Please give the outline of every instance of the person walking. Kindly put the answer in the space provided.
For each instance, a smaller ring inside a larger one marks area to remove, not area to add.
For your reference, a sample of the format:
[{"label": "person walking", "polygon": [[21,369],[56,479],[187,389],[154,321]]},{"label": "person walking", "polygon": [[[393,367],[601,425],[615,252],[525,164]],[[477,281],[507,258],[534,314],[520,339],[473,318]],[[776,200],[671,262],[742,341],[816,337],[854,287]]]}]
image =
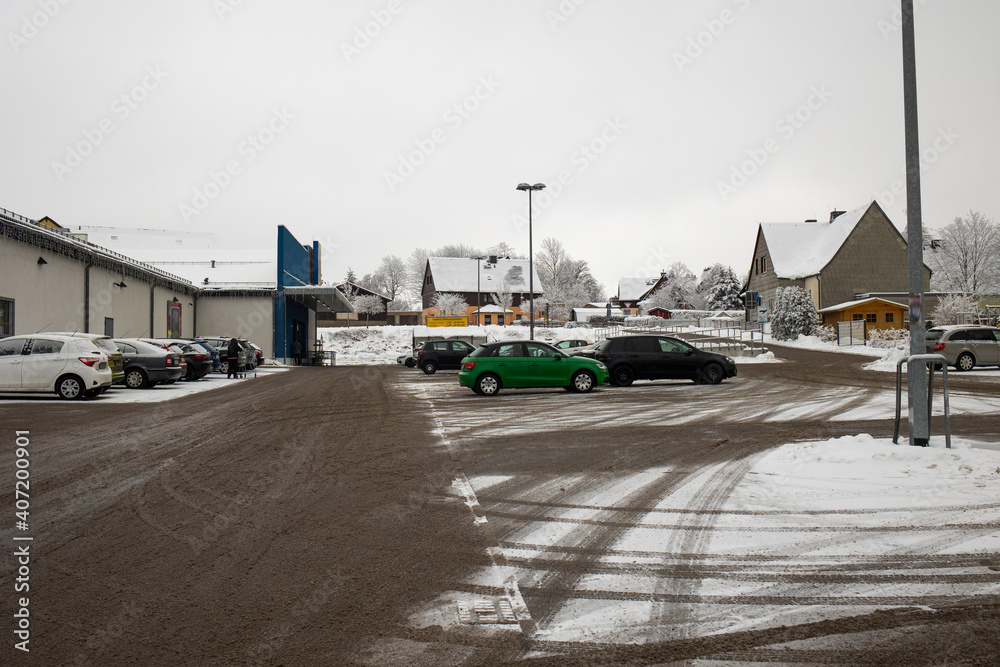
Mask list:
[{"label": "person walking", "polygon": [[227,348],[227,362],[228,366],[227,371],[227,380],[231,377],[238,378],[240,370],[239,357],[241,348],[237,339],[235,338],[231,338]]},{"label": "person walking", "polygon": [[302,350],[302,346],[298,338],[294,338],[291,344],[291,353],[294,359],[295,366],[301,365]]}]

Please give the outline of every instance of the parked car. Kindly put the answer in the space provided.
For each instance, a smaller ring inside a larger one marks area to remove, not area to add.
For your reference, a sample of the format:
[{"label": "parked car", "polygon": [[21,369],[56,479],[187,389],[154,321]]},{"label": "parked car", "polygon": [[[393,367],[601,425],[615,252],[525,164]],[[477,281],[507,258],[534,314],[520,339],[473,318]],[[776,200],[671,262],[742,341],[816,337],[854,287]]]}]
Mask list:
[{"label": "parked car", "polygon": [[416,359],[415,365],[422,369],[427,374],[432,374],[439,370],[455,370],[461,368],[463,358],[470,355],[476,348],[472,345],[460,340],[438,339],[424,342]]},{"label": "parked car", "polygon": [[411,353],[404,354],[397,357],[397,363],[405,366],[409,368],[412,368],[416,366],[416,359],[423,345],[422,343],[416,346]]},{"label": "parked car", "polygon": [[[212,363],[211,358],[207,351],[200,347],[196,348],[187,343],[177,342],[173,339],[140,338],[139,341],[161,346],[179,355],[184,371],[180,379],[191,381],[201,379],[211,370]],[[169,384],[174,380],[165,380]]]},{"label": "parked car", "polygon": [[113,378],[109,354],[88,338],[45,333],[25,336],[12,336],[0,340],[0,391],[33,392],[54,392],[62,399],[93,398],[112,385]]},{"label": "parked car", "polygon": [[574,392],[589,392],[596,386],[609,383],[609,373],[605,363],[583,357],[568,356],[553,346],[539,341],[505,341],[481,346],[462,361],[459,377],[460,384],[470,388],[477,394],[488,396],[496,395],[502,388],[525,388],[562,387]]},{"label": "parked car", "polygon": [[582,347],[572,348],[565,351],[572,356],[583,356],[593,358],[597,348],[605,341],[601,340]]},{"label": "parked car", "polygon": [[194,347],[196,351],[204,350],[210,357],[212,363],[212,367],[209,371],[218,371],[221,366],[221,356],[218,350],[210,343],[207,340],[199,338],[169,338],[165,339],[155,339],[161,341],[178,344],[183,347],[185,345]]},{"label": "parked car", "polygon": [[688,379],[700,383],[718,384],[727,378],[735,377],[738,372],[733,358],[701,350],[677,338],[655,335],[628,335],[608,339],[599,344],[594,353],[594,359],[605,363],[610,370],[612,384],[628,387],[635,379]]},{"label": "parked car", "polygon": [[133,389],[150,388],[162,382],[172,382],[182,377],[186,369],[181,364],[181,358],[178,353],[164,347],[138,340],[115,339],[114,342],[124,357],[125,373],[125,387]]},{"label": "parked car", "polygon": [[[217,349],[220,354],[220,365],[219,372],[228,374],[228,368],[229,364],[227,356],[228,345],[232,337],[226,336],[206,336],[203,339]],[[241,350],[239,357],[239,363],[242,369],[253,370],[257,364],[257,359],[256,354],[249,342],[239,339],[238,340]]]},{"label": "parked car", "polygon": [[107,353],[109,357],[109,362],[113,375],[113,385],[117,385],[124,384],[124,362],[123,357],[111,338],[111,337],[98,334],[78,332],[46,332],[59,335],[77,337],[92,341],[96,345]]},{"label": "parked car", "polygon": [[260,366],[264,364],[264,357],[263,352],[261,347],[251,342],[247,341],[247,343],[250,347],[254,351],[255,357],[254,367]]},{"label": "parked car", "polygon": [[1000,365],[1000,328],[982,325],[952,325],[932,327],[925,332],[925,344],[927,353],[940,354],[944,356],[948,364],[960,371],[968,371],[977,366],[985,366]]},{"label": "parked car", "polygon": [[568,354],[573,354],[576,350],[584,348],[590,344],[588,341],[580,339],[573,339],[569,340],[563,340],[553,343],[553,347],[564,351]]}]

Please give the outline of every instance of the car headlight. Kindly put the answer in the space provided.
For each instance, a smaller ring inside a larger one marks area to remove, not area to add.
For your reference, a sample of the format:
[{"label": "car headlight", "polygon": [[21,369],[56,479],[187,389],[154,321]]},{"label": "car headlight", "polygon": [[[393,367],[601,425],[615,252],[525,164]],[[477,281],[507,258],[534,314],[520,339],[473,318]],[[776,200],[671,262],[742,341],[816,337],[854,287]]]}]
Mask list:
[{"label": "car headlight", "polygon": [[597,362],[597,368],[600,370],[606,370],[606,366],[602,363],[601,362]]},{"label": "car headlight", "polygon": [[727,356],[725,358],[729,363],[734,364],[735,364],[735,360],[731,357]]}]

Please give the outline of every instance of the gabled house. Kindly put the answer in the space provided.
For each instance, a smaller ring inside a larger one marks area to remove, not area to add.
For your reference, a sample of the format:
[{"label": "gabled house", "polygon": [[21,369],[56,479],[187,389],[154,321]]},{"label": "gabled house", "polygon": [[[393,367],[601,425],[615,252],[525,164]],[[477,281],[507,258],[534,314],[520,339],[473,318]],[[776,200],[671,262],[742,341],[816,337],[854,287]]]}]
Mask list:
[{"label": "gabled house", "polygon": [[362,314],[355,311],[349,312],[326,313],[322,317],[318,316],[318,322],[323,326],[334,326],[347,324],[352,321],[356,322],[360,320],[368,323],[387,324],[388,310],[391,299],[387,296],[369,289],[350,281],[345,281],[333,286],[351,303],[358,296],[376,296],[382,303],[382,312],[373,314]]},{"label": "gabled house", "polygon": [[[808,290],[818,311],[854,300],[858,294],[874,292],[908,294],[908,253],[906,241],[878,204],[873,200],[870,205],[847,212],[833,210],[828,221],[809,220],[799,223],[760,223],[748,277],[743,289],[748,321],[764,321],[769,319],[777,288],[797,286]],[[924,265],[924,290],[928,289],[931,271]],[[898,301],[906,302],[903,295]]]},{"label": "gabled house", "polygon": [[[487,313],[492,324],[506,324],[527,314],[529,299],[529,272],[532,268],[528,259],[512,259],[493,256],[484,259],[468,258],[436,257],[427,258],[421,295],[424,318],[440,314],[434,306],[435,296],[439,294],[457,294],[469,305],[461,315],[469,317],[469,325],[486,324]],[[497,305],[494,295],[505,286],[510,293],[511,301],[507,311],[497,307],[496,312],[483,308],[482,312],[477,312],[481,307]],[[544,292],[536,270],[532,279],[535,300],[540,298]]]},{"label": "gabled house", "polygon": [[623,277],[619,279],[616,305],[621,309],[624,315],[640,315],[639,303],[650,296],[666,282],[668,276],[662,271],[659,277]]}]

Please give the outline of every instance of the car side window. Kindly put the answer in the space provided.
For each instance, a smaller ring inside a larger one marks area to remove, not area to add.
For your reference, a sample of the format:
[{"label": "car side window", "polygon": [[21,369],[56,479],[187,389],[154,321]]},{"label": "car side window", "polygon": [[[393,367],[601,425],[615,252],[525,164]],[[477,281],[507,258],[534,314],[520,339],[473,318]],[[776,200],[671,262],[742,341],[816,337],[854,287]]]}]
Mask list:
[{"label": "car side window", "polygon": [[983,341],[994,342],[994,337],[991,331],[987,330],[975,330],[969,332],[969,339],[975,341]]},{"label": "car side window", "polygon": [[968,331],[957,331],[952,333],[948,340],[951,341],[964,341],[968,340]]},{"label": "car side window", "polygon": [[522,350],[522,343],[508,343],[510,344],[499,345],[495,350],[494,356],[501,357],[521,357],[525,356]]},{"label": "car side window", "polygon": [[530,357],[539,357],[552,358],[558,353],[547,346],[543,346],[535,343],[526,343],[527,350]]},{"label": "car side window", "polygon": [[64,344],[63,342],[44,339],[33,339],[29,355],[52,354],[56,354],[60,352]]},{"label": "car side window", "polygon": [[991,333],[993,334],[994,338],[997,342],[1000,342],[1000,329],[996,329],[998,330],[992,330]]},{"label": "car side window", "polygon": [[474,349],[471,346],[461,341],[454,341],[451,343],[452,347],[452,351],[457,352],[470,352]]},{"label": "car side window", "polygon": [[133,346],[128,344],[120,343],[119,342],[118,346],[120,350],[123,354],[138,354],[138,350]]},{"label": "car side window", "polygon": [[677,341],[665,338],[658,339],[660,348],[662,352],[679,353],[683,354],[687,352],[688,348]]},{"label": "car side window", "polygon": [[19,355],[24,347],[24,339],[16,339],[7,341],[0,340],[0,356],[12,356]]},{"label": "car side window", "polygon": [[431,344],[431,349],[439,351],[447,351],[449,343],[445,341],[439,341]]},{"label": "car side window", "polygon": [[623,352],[645,353],[652,353],[659,352],[660,348],[655,339],[646,337],[637,337],[624,340]]}]

